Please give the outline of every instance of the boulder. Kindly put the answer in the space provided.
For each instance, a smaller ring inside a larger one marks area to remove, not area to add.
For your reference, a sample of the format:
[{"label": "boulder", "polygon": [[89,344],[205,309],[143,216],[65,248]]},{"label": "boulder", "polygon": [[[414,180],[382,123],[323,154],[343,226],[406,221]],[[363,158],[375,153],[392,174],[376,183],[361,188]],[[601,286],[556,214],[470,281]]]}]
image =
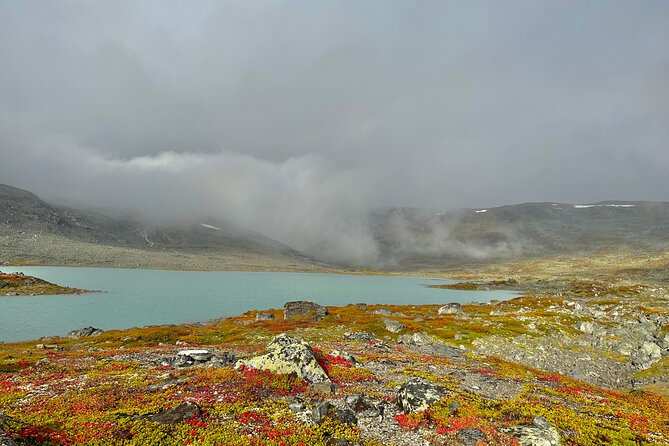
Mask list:
[{"label": "boulder", "polygon": [[275,318],[274,314],[266,312],[258,312],[256,315],[255,321],[259,321],[274,320]]},{"label": "boulder", "polygon": [[176,424],[198,416],[202,415],[202,412],[198,405],[192,402],[184,402],[176,407],[153,414],[145,415],[141,417],[150,421],[165,424]]},{"label": "boulder", "polygon": [[444,305],[438,309],[438,315],[460,315],[464,314],[461,304],[457,303],[451,303]]},{"label": "boulder", "polygon": [[70,331],[67,336],[70,338],[76,339],[84,337],[96,336],[102,334],[104,330],[89,326],[90,327],[86,327]]},{"label": "boulder", "polygon": [[281,374],[287,374],[294,373],[309,383],[330,382],[330,379],[317,361],[314,353],[309,344],[298,338],[283,333],[274,338],[267,346],[268,352],[267,354],[244,360],[237,361],[236,366],[238,368],[244,366],[259,369],[266,369]]},{"label": "boulder", "polygon": [[513,426],[500,429],[501,431],[514,436],[521,446],[557,446],[562,444],[560,435],[557,429],[553,426],[544,417],[540,416],[534,418],[532,425],[527,425]]},{"label": "boulder", "polygon": [[346,424],[353,425],[357,424],[358,420],[353,411],[349,409],[339,409],[330,403],[328,402],[322,402],[314,407],[312,411],[312,418],[314,422],[321,423],[324,419],[329,418],[339,421]]},{"label": "boulder", "polygon": [[0,280],[0,288],[3,288],[8,285],[8,283],[4,281]]},{"label": "boulder", "polygon": [[398,333],[402,330],[404,329],[404,325],[397,321],[385,318],[384,317],[383,321],[385,328],[389,331],[393,333]]},{"label": "boulder", "polygon": [[317,320],[321,320],[329,314],[327,308],[313,302],[305,301],[293,301],[284,304],[284,319],[289,319],[297,317],[311,317]]},{"label": "boulder", "polygon": [[400,387],[396,395],[396,401],[401,410],[407,413],[415,412],[427,409],[429,405],[439,400],[444,394],[444,388],[434,383],[423,378],[412,378]]},{"label": "boulder", "polygon": [[424,332],[418,332],[420,333],[404,334],[398,338],[397,343],[406,345],[425,346],[435,344],[435,339],[431,336]]}]

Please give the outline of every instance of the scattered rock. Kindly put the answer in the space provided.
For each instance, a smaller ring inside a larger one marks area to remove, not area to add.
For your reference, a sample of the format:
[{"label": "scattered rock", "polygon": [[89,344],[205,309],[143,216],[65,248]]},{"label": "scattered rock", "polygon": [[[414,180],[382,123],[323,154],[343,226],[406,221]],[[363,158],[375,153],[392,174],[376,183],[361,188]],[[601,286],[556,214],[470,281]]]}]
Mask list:
[{"label": "scattered rock", "polygon": [[350,332],[344,333],[343,338],[346,340],[350,340],[364,342],[370,342],[376,339],[372,333],[364,331],[358,332]]},{"label": "scattered rock", "polygon": [[580,322],[576,325],[576,329],[586,334],[593,334],[595,330],[595,325],[591,322]]},{"label": "scattered rock", "polygon": [[553,446],[562,445],[559,431],[553,426],[543,417],[535,417],[533,421],[532,425],[527,425],[515,426],[499,429],[503,432],[513,435],[518,441],[521,446]]},{"label": "scattered rock", "polygon": [[286,374],[295,373],[309,383],[330,382],[330,380],[326,373],[318,363],[314,353],[309,344],[298,338],[293,337],[283,333],[274,338],[267,346],[269,353],[249,359],[237,361],[236,367],[245,366],[260,369],[267,369],[280,374]]},{"label": "scattered rock", "polygon": [[392,316],[393,314],[394,313],[389,310],[384,308],[380,308],[380,309],[375,310],[374,309],[373,314],[377,315],[386,316]]},{"label": "scattered rock", "polygon": [[404,329],[404,325],[397,321],[385,318],[384,317],[383,321],[385,328],[389,331],[393,333],[398,333],[402,330]]},{"label": "scattered rock", "polygon": [[438,309],[438,315],[452,315],[450,314],[460,315],[464,314],[461,304],[457,303],[451,303],[444,305]]},{"label": "scattered rock", "polygon": [[275,318],[274,314],[266,312],[258,312],[256,315],[255,320],[257,321],[261,321],[274,320]]},{"label": "scattered rock", "polygon": [[313,302],[307,301],[291,301],[284,304],[284,319],[289,319],[297,317],[311,317],[317,320],[321,320],[329,314],[327,308]]},{"label": "scattered rock", "polygon": [[465,446],[476,446],[479,441],[485,442],[486,438],[485,434],[479,429],[475,428],[464,428],[466,429],[461,429],[456,432],[456,438],[460,445]]},{"label": "scattered rock", "polygon": [[400,387],[396,395],[396,401],[399,407],[406,413],[414,412],[427,409],[429,405],[439,400],[444,395],[444,389],[440,386],[432,382],[422,378],[412,378]]},{"label": "scattered rock", "polygon": [[431,336],[424,332],[419,332],[421,333],[405,334],[398,338],[397,343],[402,344],[408,345],[425,346],[435,344],[435,339]]},{"label": "scattered rock", "polygon": [[143,416],[139,417],[154,422],[166,424],[176,424],[188,420],[188,419],[202,415],[202,412],[198,405],[192,402],[185,402],[174,408],[158,412],[158,413]]},{"label": "scattered rock", "polygon": [[322,402],[314,407],[312,411],[312,418],[314,422],[321,423],[326,418],[331,418],[342,422],[346,424],[355,425],[358,421],[354,412],[349,409],[339,409],[330,403],[328,402]]},{"label": "scattered rock", "polygon": [[0,280],[0,288],[3,288],[8,285],[8,283],[4,281]]}]

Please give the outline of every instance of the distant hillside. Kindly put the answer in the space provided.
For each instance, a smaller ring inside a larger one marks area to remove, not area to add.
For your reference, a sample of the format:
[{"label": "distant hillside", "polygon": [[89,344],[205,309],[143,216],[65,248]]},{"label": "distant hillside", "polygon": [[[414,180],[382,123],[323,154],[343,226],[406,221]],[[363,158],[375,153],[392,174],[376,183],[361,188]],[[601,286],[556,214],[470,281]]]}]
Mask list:
[{"label": "distant hillside", "polygon": [[214,269],[320,269],[326,265],[283,244],[255,232],[242,229],[229,222],[210,220],[185,224],[156,226],[125,218],[115,218],[92,212],[61,207],[48,204],[30,192],[5,185],[0,185],[0,262],[27,262],[76,265],[171,268]]},{"label": "distant hillside", "polygon": [[456,263],[486,262],[559,254],[588,254],[606,250],[656,251],[669,248],[669,203],[645,202],[611,202],[583,205],[556,203],[531,203],[484,209],[467,209],[448,212],[440,212],[408,208],[392,208],[373,211],[370,215],[368,225],[379,249],[377,267],[391,269],[435,268]]}]

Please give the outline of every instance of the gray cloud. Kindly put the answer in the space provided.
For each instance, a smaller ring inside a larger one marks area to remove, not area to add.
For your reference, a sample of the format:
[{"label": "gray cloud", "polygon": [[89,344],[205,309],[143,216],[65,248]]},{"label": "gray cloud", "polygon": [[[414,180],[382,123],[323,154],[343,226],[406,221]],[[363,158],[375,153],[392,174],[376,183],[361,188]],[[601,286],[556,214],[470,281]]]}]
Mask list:
[{"label": "gray cloud", "polygon": [[535,201],[587,202],[608,199],[669,200],[666,178],[669,171],[669,3],[660,1],[516,2],[468,1],[254,2],[245,1],[155,2],[6,1],[0,5],[0,181],[27,188],[49,199],[74,205],[139,209],[161,218],[182,218],[189,215],[222,215],[301,248],[318,244],[326,234],[336,234],[345,250],[362,262],[374,248],[365,227],[348,218],[374,206],[412,206],[445,209]]}]

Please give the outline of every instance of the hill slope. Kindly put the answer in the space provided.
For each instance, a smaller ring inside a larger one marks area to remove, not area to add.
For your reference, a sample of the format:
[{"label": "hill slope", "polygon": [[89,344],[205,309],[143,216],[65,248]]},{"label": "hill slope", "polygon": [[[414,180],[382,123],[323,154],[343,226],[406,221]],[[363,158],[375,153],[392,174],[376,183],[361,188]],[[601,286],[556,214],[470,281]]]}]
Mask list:
[{"label": "hill slope", "polygon": [[30,192],[5,185],[0,185],[0,262],[28,262],[70,265],[202,269],[290,269],[308,270],[324,268],[324,264],[285,245],[255,232],[245,230],[225,221],[210,221],[194,223],[156,226],[126,218],[113,218],[102,214],[50,205]]},{"label": "hill slope", "polygon": [[454,263],[485,262],[559,254],[584,255],[611,250],[623,250],[637,252],[662,250],[669,248],[669,203],[641,202],[603,202],[589,205],[580,205],[557,203],[530,203],[478,210],[468,209],[446,212],[440,212],[409,208],[395,208],[376,210],[369,215],[369,226],[379,250],[378,267],[393,269],[436,267]]}]

